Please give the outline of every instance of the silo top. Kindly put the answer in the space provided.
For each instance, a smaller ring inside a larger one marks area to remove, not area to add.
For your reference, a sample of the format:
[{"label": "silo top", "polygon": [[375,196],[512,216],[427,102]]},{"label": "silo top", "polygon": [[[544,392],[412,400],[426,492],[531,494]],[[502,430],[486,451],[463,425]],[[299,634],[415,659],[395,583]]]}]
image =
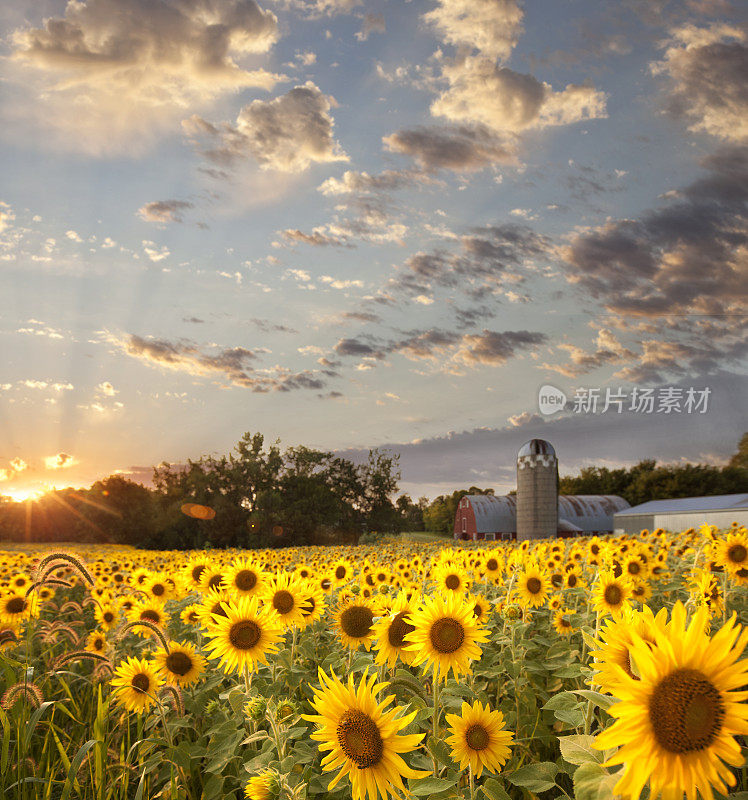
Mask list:
[{"label": "silo top", "polygon": [[550,455],[555,456],[555,450],[549,442],[541,439],[532,439],[524,444],[520,449],[518,453],[518,458],[523,456],[534,455]]}]

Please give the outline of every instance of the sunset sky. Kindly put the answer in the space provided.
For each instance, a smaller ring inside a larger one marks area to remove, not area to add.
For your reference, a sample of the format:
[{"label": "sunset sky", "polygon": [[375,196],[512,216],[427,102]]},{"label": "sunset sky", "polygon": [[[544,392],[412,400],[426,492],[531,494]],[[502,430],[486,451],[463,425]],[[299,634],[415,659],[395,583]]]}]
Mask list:
[{"label": "sunset sky", "polygon": [[[64,485],[84,486],[115,471],[147,481],[153,464],[227,452],[246,430],[359,458],[370,447],[390,447],[401,454],[402,489],[417,497],[471,485],[513,488],[515,451],[527,438],[548,438],[556,448],[563,474],[586,464],[629,465],[642,458],[724,463],[748,426],[745,371],[748,276],[748,38],[739,5],[720,0],[534,0],[87,0],[7,0],[0,5],[0,292],[0,495]],[[615,390],[710,389],[706,413],[575,412],[571,399],[582,387]],[[538,390],[548,383],[570,398],[565,412],[544,418],[538,411]]]}]

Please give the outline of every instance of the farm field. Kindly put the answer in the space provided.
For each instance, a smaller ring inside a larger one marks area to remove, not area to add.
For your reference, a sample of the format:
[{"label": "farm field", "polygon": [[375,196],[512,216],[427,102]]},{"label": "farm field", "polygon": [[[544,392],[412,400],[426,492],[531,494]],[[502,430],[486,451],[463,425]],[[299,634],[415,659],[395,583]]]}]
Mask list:
[{"label": "farm field", "polygon": [[180,800],[424,798],[484,800],[572,798],[748,798],[746,763],[748,724],[748,532],[742,527],[723,530],[705,526],[676,533],[642,531],[640,535],[515,543],[423,541],[408,537],[370,546],[164,552],[109,546],[6,545],[0,552],[0,787],[2,798]]}]

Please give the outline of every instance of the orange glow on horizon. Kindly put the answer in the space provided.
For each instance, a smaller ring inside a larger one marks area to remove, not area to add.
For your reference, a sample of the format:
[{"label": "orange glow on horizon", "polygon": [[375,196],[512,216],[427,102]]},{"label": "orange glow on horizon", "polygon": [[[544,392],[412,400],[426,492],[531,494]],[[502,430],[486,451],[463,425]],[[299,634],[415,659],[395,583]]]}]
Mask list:
[{"label": "orange glow on horizon", "polygon": [[35,488],[25,488],[17,487],[17,488],[0,489],[0,495],[10,497],[13,501],[18,502],[32,501],[38,499],[45,494],[47,490]]}]

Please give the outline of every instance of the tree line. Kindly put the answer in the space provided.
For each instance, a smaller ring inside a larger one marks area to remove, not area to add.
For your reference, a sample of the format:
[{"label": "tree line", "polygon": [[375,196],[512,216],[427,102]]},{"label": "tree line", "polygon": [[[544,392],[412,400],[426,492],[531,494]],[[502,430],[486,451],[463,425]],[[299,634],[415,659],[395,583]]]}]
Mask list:
[{"label": "tree line", "polygon": [[[291,447],[282,452],[278,442],[267,445],[261,433],[246,433],[228,456],[205,456],[178,466],[163,463],[154,469],[153,486],[149,488],[117,474],[96,482],[87,490],[64,489],[51,492],[32,502],[19,503],[0,496],[0,540],[48,542],[79,541],[128,544],[155,549],[192,549],[206,547],[258,548],[312,544],[353,543],[403,531],[426,531],[451,535],[459,500],[466,494],[495,494],[495,489],[472,486],[430,500],[424,496],[415,501],[407,494],[397,495],[401,477],[398,454],[378,449],[369,450],[366,462],[358,464],[329,452],[301,446]],[[651,500],[748,492],[748,434],[743,435],[735,455],[725,467],[697,464],[658,465],[655,460],[644,460],[629,468],[584,467],[578,474],[559,477],[559,494],[616,494],[634,505]],[[201,519],[184,512],[189,504],[197,504],[211,510],[211,519]]]}]

